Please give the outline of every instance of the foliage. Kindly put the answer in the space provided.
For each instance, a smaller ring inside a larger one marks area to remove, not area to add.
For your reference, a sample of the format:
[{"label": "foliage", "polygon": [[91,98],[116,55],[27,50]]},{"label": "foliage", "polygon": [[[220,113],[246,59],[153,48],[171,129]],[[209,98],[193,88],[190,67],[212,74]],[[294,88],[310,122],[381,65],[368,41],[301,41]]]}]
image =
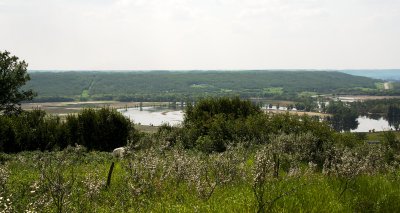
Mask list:
[{"label": "foliage", "polygon": [[[241,101],[238,99],[221,98],[219,99],[204,99],[198,102],[193,106],[189,105],[186,110],[186,116],[181,130],[173,131],[175,140],[180,142],[186,148],[196,148],[205,152],[210,153],[214,151],[219,152],[224,151],[227,147],[238,143],[259,144],[266,144],[271,142],[271,136],[281,134],[291,134],[297,137],[298,136],[308,132],[316,138],[314,141],[315,148],[313,153],[316,154],[322,151],[329,149],[333,142],[333,135],[335,134],[328,125],[312,118],[307,116],[300,116],[287,114],[266,114],[260,111],[258,107],[253,105],[247,101]],[[322,166],[323,160],[319,158],[316,163]],[[228,102],[236,102],[234,105]],[[225,106],[226,103],[231,106]]]},{"label": "foliage", "polygon": [[400,99],[396,98],[392,98],[390,99],[368,100],[349,103],[352,108],[360,115],[364,116],[368,116],[370,114],[378,114],[383,115],[387,113],[389,109],[390,106],[396,106],[400,105]]},{"label": "foliage", "polygon": [[336,131],[349,131],[357,128],[358,124],[358,121],[356,120],[358,117],[357,113],[351,107],[340,101],[334,102],[336,101],[330,101],[328,106],[327,109],[327,113],[332,114],[332,116],[328,117],[328,120],[332,126]]},{"label": "foliage", "polygon": [[22,112],[20,102],[27,100],[31,100],[34,96],[33,90],[22,90],[21,87],[25,85],[30,78],[27,72],[27,68],[28,64],[24,61],[19,61],[18,57],[14,56],[10,56],[10,53],[6,51],[2,53],[0,50],[0,113],[9,114],[14,113],[18,113]]},{"label": "foliage", "polygon": [[338,147],[344,148],[345,147],[350,148],[354,148],[363,145],[366,140],[367,140],[367,136],[366,133],[359,133],[344,132],[344,133],[335,135],[335,145]]},{"label": "foliage", "polygon": [[[301,92],[330,94],[345,91],[349,94],[362,94],[375,92],[375,83],[382,81],[337,72],[293,71],[191,71],[184,72],[164,71],[153,71],[150,72],[30,72],[32,79],[25,88],[35,89],[39,95],[36,100],[53,100],[69,98],[77,100],[82,98],[90,100],[148,101],[171,101],[194,100],[201,97],[211,97],[233,96],[237,95],[243,98],[260,97],[278,99],[298,99]],[[372,92],[366,92],[358,90],[351,91],[354,87],[371,88]]]},{"label": "foliage", "polygon": [[210,98],[202,99],[197,102],[193,108],[190,103],[185,112],[185,123],[189,124],[199,122],[203,123],[208,121],[211,117],[221,114],[226,115],[230,119],[236,119],[245,118],[249,116],[261,113],[261,111],[258,107],[254,105],[249,101],[245,101],[241,100],[237,97],[233,98],[228,98],[224,97],[222,98]]},{"label": "foliage", "polygon": [[[94,152],[87,152],[81,147],[70,147],[60,152],[24,152],[10,155],[4,165],[0,164],[0,185],[4,190],[0,190],[0,210],[4,211],[4,203],[11,212],[89,212],[181,212],[206,211],[275,212],[348,212],[368,210],[374,212],[399,212],[400,174],[397,162],[386,163],[382,157],[385,151],[379,146],[362,145],[358,148],[340,148],[327,151],[328,156],[322,172],[307,156],[309,143],[315,137],[308,133],[300,136],[280,134],[272,136],[271,144],[253,145],[238,144],[234,147],[228,147],[226,152],[208,154],[179,147],[163,147],[156,143],[149,147],[133,151],[123,159],[114,159],[110,153]],[[110,162],[116,162],[111,187],[105,188],[105,182]],[[161,136],[153,140],[165,140]],[[304,158],[304,163],[298,160]]]},{"label": "foliage", "polygon": [[19,115],[0,116],[0,150],[7,153],[18,152],[28,150],[52,150],[63,149],[70,145],[80,144],[91,150],[109,151],[115,148],[126,145],[128,141],[134,141],[138,140],[138,135],[130,121],[114,109],[106,108],[96,109],[85,109],[76,115],[68,115],[64,122],[59,116],[48,115],[43,111],[37,109],[23,113]]},{"label": "foliage", "polygon": [[257,202],[257,212],[270,212],[278,200],[283,199],[288,196],[292,195],[303,186],[303,184],[293,185],[289,183],[296,182],[299,175],[299,171],[298,164],[294,161],[288,163],[291,165],[290,171],[283,176],[279,176],[281,162],[277,152],[279,152],[274,146],[280,144],[274,144],[271,146],[267,146],[263,147],[256,153],[255,160],[255,165],[253,171],[253,180],[252,189]]},{"label": "foliage", "polygon": [[[46,112],[37,109],[29,112],[24,112],[19,115],[0,116],[0,145],[2,145],[0,149],[8,153],[13,152],[17,152],[25,150],[50,150],[54,148],[59,142],[63,143],[63,135],[62,124],[60,118],[55,116],[46,116]],[[59,147],[64,149],[64,146]]]},{"label": "foliage", "polygon": [[[394,132],[384,132],[382,144],[365,144],[366,134],[340,133],[334,132],[327,124],[306,116],[297,116],[286,114],[265,114],[256,106],[236,98],[202,99],[193,106],[189,105],[183,126],[175,127],[164,125],[154,134],[138,133],[122,115],[111,109],[85,109],[77,115],[69,115],[63,122],[59,117],[49,116],[40,110],[9,116],[0,116],[0,140],[3,148],[10,152],[41,149],[48,150],[59,148],[64,150],[48,152],[34,151],[0,155],[0,212],[196,212],[222,211],[259,212],[355,212],[367,209],[373,212],[398,212],[400,208],[400,141]],[[108,152],[93,152],[97,149],[109,151],[115,146],[130,141],[125,157],[117,160]],[[105,188],[109,164],[115,164],[110,186]],[[70,146],[75,143],[84,144],[88,149],[80,145]],[[17,149],[10,151],[11,146]]]},{"label": "foliage", "polygon": [[394,127],[396,131],[399,130],[400,126],[400,109],[399,105],[389,105],[386,118],[387,117],[389,124],[389,125]]},{"label": "foliage", "polygon": [[113,109],[107,108],[102,108],[98,110],[88,108],[83,110],[76,116],[72,115],[68,116],[66,122],[68,134],[70,137],[70,144],[79,144],[84,146],[91,150],[110,151],[117,147],[120,147],[126,145],[129,137],[131,126],[129,119],[125,118],[122,114]]},{"label": "foliage", "polygon": [[381,118],[382,117],[388,120],[390,126],[394,128],[395,130],[399,130],[400,120],[400,99],[396,98],[392,98],[390,99],[369,100],[354,102],[349,104],[352,110],[356,112],[360,116],[366,116],[375,119]]},{"label": "foliage", "polygon": [[186,134],[187,141],[186,141],[185,146],[189,148],[195,146],[204,151],[216,151],[220,152],[226,150],[226,142],[232,140],[235,136],[235,125],[243,121],[251,116],[261,116],[262,113],[259,107],[255,106],[249,101],[242,101],[237,97],[235,98],[210,98],[202,99],[193,106],[189,104],[186,109],[185,114],[185,118],[183,123],[183,127],[188,134]]},{"label": "foliage", "polygon": [[397,160],[400,159],[400,141],[392,131],[382,132],[383,136],[383,140],[382,143],[384,151],[384,157],[387,162],[392,162]]},{"label": "foliage", "polygon": [[302,100],[301,101],[296,103],[295,106],[297,110],[307,111],[308,112],[315,111],[318,107],[317,103],[310,97],[306,97],[308,98],[302,98]]}]

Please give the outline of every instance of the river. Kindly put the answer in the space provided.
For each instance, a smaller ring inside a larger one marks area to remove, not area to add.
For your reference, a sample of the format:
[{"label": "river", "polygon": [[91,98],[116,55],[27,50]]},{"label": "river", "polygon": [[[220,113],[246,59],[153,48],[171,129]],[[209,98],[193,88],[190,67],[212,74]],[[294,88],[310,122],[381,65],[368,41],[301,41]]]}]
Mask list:
[{"label": "river", "polygon": [[[184,118],[184,114],[182,110],[176,110],[168,108],[156,107],[142,107],[142,111],[138,108],[118,109],[122,114],[137,124],[153,126],[160,126],[165,123],[169,123],[171,125],[180,125]],[[359,123],[357,129],[351,131],[354,132],[367,132],[374,129],[377,132],[386,130],[390,129],[388,121],[383,118],[377,119],[379,120],[368,118],[364,116],[357,119]]]}]

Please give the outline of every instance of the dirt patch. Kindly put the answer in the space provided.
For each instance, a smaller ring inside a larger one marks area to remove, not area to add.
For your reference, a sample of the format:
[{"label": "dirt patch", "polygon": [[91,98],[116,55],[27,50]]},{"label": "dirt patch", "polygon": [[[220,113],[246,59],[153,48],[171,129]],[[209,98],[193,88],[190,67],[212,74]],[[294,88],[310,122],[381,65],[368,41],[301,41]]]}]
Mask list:
[{"label": "dirt patch", "polygon": [[141,125],[135,124],[134,128],[135,126],[135,130],[136,129],[142,132],[151,133],[155,133],[157,132],[159,127],[155,126]]},{"label": "dirt patch", "polygon": [[314,116],[318,116],[323,118],[331,115],[329,114],[315,112],[311,112],[295,111],[278,110],[268,109],[270,110],[264,110],[268,113],[285,113],[289,112],[289,114],[298,115],[302,116],[303,115]]},{"label": "dirt patch", "polygon": [[390,99],[396,99],[400,98],[400,96],[348,96],[345,95],[337,97],[340,99],[349,100],[359,101],[368,100],[373,100]]}]

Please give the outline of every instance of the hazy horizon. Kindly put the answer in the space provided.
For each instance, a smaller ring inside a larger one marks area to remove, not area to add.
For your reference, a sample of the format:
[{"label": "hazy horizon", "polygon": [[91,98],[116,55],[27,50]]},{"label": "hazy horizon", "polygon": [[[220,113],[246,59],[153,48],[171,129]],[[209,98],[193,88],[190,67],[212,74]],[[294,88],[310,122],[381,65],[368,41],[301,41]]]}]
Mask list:
[{"label": "hazy horizon", "polygon": [[318,70],[312,69],[314,70],[290,69],[264,69],[262,70],[28,70],[29,73],[52,72],[56,73],[67,72],[94,72],[115,73],[144,72],[150,72],[244,72],[248,71],[263,72],[263,71],[268,72],[277,72],[281,71],[292,72],[312,71],[323,72],[339,72],[357,76],[369,77],[370,78],[383,80],[394,81],[400,81],[400,69],[367,69],[359,70],[354,69],[354,70],[349,69],[345,70]]},{"label": "hazy horizon", "polygon": [[310,71],[333,72],[348,72],[346,71],[353,72],[361,72],[365,71],[372,72],[382,72],[386,71],[395,72],[400,71],[400,67],[399,69],[393,68],[395,69],[120,69],[122,70],[114,69],[28,69],[28,72],[84,72],[88,72],[92,71],[97,72],[141,72],[164,71],[175,71],[180,72],[180,71],[184,72],[191,71],[222,71],[220,72],[227,71],[274,71],[272,72],[279,71],[294,71],[292,72],[301,71]]},{"label": "hazy horizon", "polygon": [[306,70],[391,69],[400,68],[400,28],[396,26],[400,21],[400,1],[394,0],[207,0],[200,1],[190,0],[91,0],[84,1],[70,0],[0,0],[0,21],[3,31],[0,35],[0,51],[6,50],[28,62],[30,70],[236,70],[295,69]]}]

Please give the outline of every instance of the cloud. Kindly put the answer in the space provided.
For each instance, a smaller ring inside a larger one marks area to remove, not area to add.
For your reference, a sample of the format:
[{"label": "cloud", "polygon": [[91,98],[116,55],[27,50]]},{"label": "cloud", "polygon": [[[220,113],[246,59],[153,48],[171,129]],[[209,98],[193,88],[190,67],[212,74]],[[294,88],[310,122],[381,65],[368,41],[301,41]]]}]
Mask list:
[{"label": "cloud", "polygon": [[54,0],[0,0],[0,24],[7,33],[0,34],[0,46],[26,59],[33,69],[152,69],[273,68],[327,68],[348,67],[358,68],[375,63],[375,67],[398,67],[400,62],[393,56],[400,54],[400,28],[396,27],[400,20],[400,1],[393,0],[227,0]]}]

